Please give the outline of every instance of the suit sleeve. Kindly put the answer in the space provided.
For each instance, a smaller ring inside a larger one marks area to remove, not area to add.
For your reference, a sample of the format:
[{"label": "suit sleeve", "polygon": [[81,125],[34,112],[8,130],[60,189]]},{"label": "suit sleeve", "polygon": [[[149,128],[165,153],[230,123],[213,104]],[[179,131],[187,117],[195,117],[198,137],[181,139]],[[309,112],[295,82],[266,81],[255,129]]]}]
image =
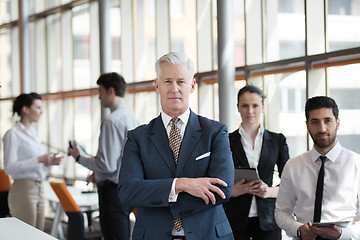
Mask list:
[{"label": "suit sleeve", "polygon": [[211,143],[211,159],[208,168],[207,177],[218,178],[226,182],[228,187],[219,186],[221,190],[225,193],[227,199],[223,199],[215,193],[216,199],[216,204],[213,206],[210,202],[207,206],[202,199],[192,196],[186,193],[181,193],[179,194],[177,202],[171,204],[171,212],[175,218],[195,214],[213,207],[224,203],[228,201],[232,192],[234,177],[233,163],[232,156],[230,149],[229,141],[228,137],[227,128],[224,124],[217,132],[214,136]]},{"label": "suit sleeve", "polygon": [[169,206],[168,200],[173,178],[145,179],[145,172],[140,153],[140,146],[136,139],[133,132],[130,130],[125,146],[122,165],[119,176],[118,195],[121,202],[126,205],[140,207],[164,207]]}]

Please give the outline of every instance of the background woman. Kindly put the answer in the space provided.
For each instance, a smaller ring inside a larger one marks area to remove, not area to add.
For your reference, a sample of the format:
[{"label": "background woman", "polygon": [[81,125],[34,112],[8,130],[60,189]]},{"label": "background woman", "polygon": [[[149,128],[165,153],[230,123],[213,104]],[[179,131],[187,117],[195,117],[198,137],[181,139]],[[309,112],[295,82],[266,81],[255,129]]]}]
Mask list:
[{"label": "background woman", "polygon": [[232,152],[234,164],[237,167],[257,168],[261,182],[253,181],[246,184],[243,179],[234,185],[233,191],[229,202],[223,205],[232,228],[235,240],[247,240],[251,239],[256,240],[277,240],[281,239],[281,232],[276,223],[274,217],[275,202],[278,191],[278,186],[273,186],[274,168],[276,164],[280,175],[287,160],[289,159],[288,148],[284,135],[271,132],[265,129],[261,123],[261,117],[264,110],[264,99],[265,97],[260,89],[254,86],[247,85],[238,91],[238,110],[241,116],[242,122],[239,129],[229,135],[230,145]]},{"label": "background woman", "polygon": [[62,157],[55,156],[58,154],[50,153],[44,154],[39,140],[36,133],[35,128],[31,125],[38,121],[42,113],[42,105],[41,96],[36,93],[22,94],[15,99],[13,106],[13,116],[16,112],[20,116],[20,120],[11,129],[7,131],[3,138],[4,152],[4,167],[6,174],[10,175],[14,181],[10,190],[8,200],[11,215],[43,231],[45,222],[44,209],[44,193],[42,181],[45,179],[47,173],[50,169],[51,165],[59,165]]}]

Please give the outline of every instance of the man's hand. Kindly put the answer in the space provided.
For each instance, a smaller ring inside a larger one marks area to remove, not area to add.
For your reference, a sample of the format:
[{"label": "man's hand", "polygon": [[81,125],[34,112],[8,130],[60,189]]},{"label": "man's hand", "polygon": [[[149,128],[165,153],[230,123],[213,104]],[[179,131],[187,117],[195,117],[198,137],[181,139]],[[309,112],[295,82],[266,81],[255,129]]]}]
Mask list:
[{"label": "man's hand", "polygon": [[87,180],[87,184],[85,185],[89,185],[89,183],[96,183],[95,175],[94,171],[92,174],[88,176]]},{"label": "man's hand", "polygon": [[313,225],[309,222],[305,224],[300,227],[299,229],[301,233],[301,236],[303,240],[315,240],[317,236],[317,235],[309,228]]},{"label": "man's hand", "polygon": [[80,155],[80,151],[79,151],[76,141],[74,141],[74,149],[69,147],[68,146],[68,151],[71,156],[75,159]]},{"label": "man's hand", "polygon": [[214,194],[218,194],[221,198],[225,199],[226,197],[224,193],[219,187],[215,186],[216,184],[221,185],[225,187],[227,186],[227,183],[220,179],[216,178],[178,178],[176,182],[175,189],[176,194],[180,193],[181,192],[186,192],[191,195],[199,198],[203,199],[206,204],[208,205],[210,200],[212,204],[216,204],[216,198]]},{"label": "man's hand", "polygon": [[339,239],[342,233],[342,228],[334,224],[330,227],[322,227],[310,226],[310,230],[316,235],[324,238],[335,239]]},{"label": "man's hand", "polygon": [[254,187],[257,183],[257,180],[252,181],[248,183],[245,183],[245,179],[242,179],[234,185],[232,195],[231,193],[231,197],[237,197],[244,194],[248,193],[250,194],[254,194]]}]

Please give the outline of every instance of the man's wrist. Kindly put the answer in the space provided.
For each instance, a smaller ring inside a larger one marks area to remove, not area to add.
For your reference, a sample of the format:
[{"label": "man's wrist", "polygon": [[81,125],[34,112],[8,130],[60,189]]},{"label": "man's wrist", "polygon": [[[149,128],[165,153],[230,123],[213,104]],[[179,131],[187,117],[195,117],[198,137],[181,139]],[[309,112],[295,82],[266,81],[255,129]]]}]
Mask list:
[{"label": "man's wrist", "polygon": [[79,162],[80,158],[81,155],[79,154],[75,159],[76,162]]},{"label": "man's wrist", "polygon": [[297,237],[298,239],[302,239],[301,232],[300,230],[301,226],[297,229]]}]

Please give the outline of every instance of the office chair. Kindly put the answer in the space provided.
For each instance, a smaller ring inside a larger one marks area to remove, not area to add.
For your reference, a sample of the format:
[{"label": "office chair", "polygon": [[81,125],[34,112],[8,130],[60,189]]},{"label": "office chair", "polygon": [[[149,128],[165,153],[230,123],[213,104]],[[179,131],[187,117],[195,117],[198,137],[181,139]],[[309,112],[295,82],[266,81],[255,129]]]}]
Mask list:
[{"label": "office chair", "polygon": [[0,169],[0,218],[5,217],[9,217],[10,215],[10,213],[8,205],[8,193],[12,185],[10,176],[5,174],[5,173],[4,169]]},{"label": "office chair", "polygon": [[59,199],[60,203],[68,217],[67,238],[69,240],[94,239],[102,237],[100,233],[89,234],[85,234],[84,221],[84,217],[82,212],[80,208],[71,195],[64,182],[56,182],[52,181],[50,184]]}]

